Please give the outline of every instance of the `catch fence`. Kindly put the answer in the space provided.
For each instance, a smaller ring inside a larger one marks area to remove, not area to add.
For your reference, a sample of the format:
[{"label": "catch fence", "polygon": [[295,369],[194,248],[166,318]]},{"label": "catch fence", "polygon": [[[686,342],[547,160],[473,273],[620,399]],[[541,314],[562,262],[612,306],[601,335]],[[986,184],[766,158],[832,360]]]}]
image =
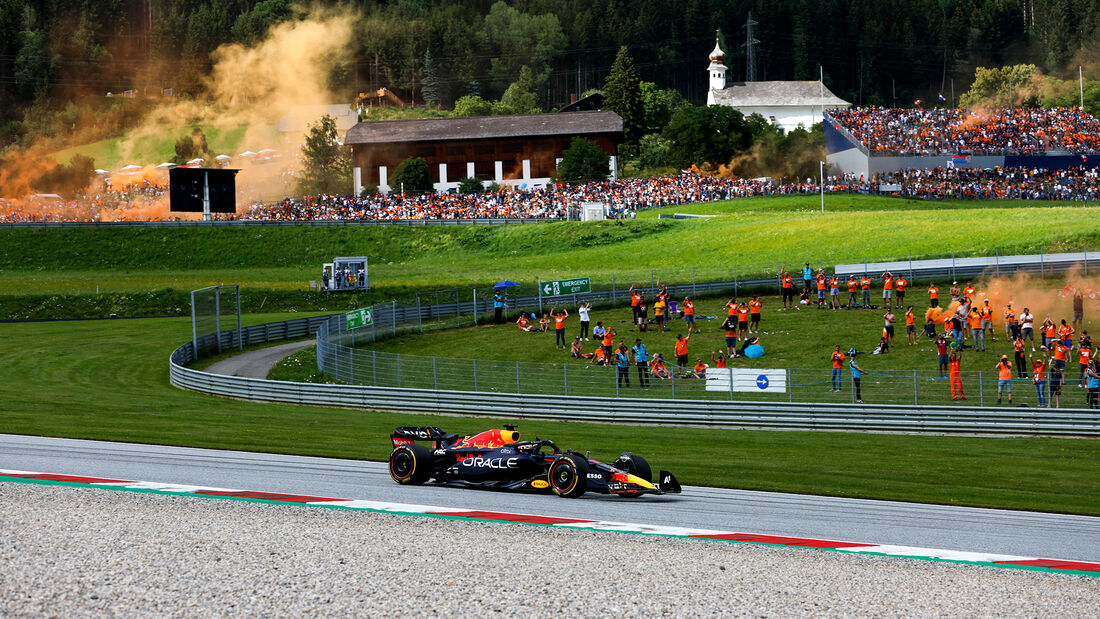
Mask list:
[{"label": "catch fence", "polygon": [[[361,346],[374,342],[381,332],[377,324],[348,330],[343,316],[336,316],[320,326],[317,333],[317,369],[344,384],[383,387],[521,395],[554,395],[611,398],[653,399],[655,408],[676,406],[663,400],[680,400],[742,402],[856,404],[857,400],[850,369],[842,369],[839,384],[834,384],[831,369],[787,369],[782,372],[782,388],[755,389],[732,379],[734,373],[753,372],[753,368],[728,368],[709,372],[728,372],[732,380],[716,381],[693,377],[689,368],[677,368],[670,358],[665,360],[671,376],[662,380],[646,372],[643,379],[635,366],[629,367],[623,381],[616,367],[597,365],[588,360],[571,359],[562,363],[549,363],[420,356],[376,351]],[[1011,380],[1012,399],[1005,393],[998,396],[1000,381],[994,370],[963,371],[960,375],[964,399],[953,399],[949,377],[934,372],[914,370],[907,372],[865,372],[860,382],[862,401],[868,404],[888,404],[918,407],[987,407],[1021,405],[1033,408],[1054,406],[1049,377],[1041,399],[1029,376]],[[1061,384],[1060,407],[1086,409],[1086,390],[1078,387],[1078,367],[1072,363]],[[716,389],[714,383],[724,384],[726,388]]]}]

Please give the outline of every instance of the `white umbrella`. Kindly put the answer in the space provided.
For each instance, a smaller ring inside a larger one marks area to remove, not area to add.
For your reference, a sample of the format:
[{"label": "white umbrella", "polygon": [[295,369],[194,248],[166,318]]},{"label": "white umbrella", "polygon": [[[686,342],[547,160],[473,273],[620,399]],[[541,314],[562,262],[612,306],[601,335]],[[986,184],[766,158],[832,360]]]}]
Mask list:
[{"label": "white umbrella", "polygon": [[172,167],[177,165],[171,162],[164,162],[159,164],[155,167],[159,168],[163,168]]},{"label": "white umbrella", "polygon": [[223,154],[215,156],[217,157],[214,158],[217,160],[223,161],[225,160],[229,160],[233,157]]},{"label": "white umbrella", "polygon": [[106,175],[111,173],[107,170],[101,169],[96,169],[93,171],[97,174],[102,175]]},{"label": "white umbrella", "polygon": [[186,162],[189,164],[195,164],[204,162],[203,158],[195,158]]},{"label": "white umbrella", "polygon": [[137,165],[132,164],[123,167],[119,170],[122,172],[130,172],[142,169],[142,167]]},{"label": "white umbrella", "polygon": [[254,156],[257,154],[254,152],[250,151],[246,151],[241,153],[240,153],[236,156],[239,157],[249,157]]},{"label": "white umbrella", "polygon": [[277,152],[276,150],[268,148],[262,149],[264,150],[259,151],[259,154],[272,154]]}]

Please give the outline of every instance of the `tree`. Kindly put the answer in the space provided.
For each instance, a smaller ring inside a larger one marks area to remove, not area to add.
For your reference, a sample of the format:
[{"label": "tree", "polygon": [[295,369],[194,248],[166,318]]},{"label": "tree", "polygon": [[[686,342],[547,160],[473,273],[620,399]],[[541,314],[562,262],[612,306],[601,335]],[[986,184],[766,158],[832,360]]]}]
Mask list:
[{"label": "tree", "polygon": [[705,107],[687,107],[676,113],[662,133],[663,137],[671,142],[670,158],[673,164],[682,167],[705,163],[723,164],[729,161],[733,155],[746,151],[753,142],[752,128],[746,121],[741,112],[727,106],[713,105]]},{"label": "tree", "polygon": [[259,2],[249,11],[238,16],[233,24],[232,31],[233,36],[236,41],[246,45],[251,45],[262,39],[273,25],[289,19],[293,16],[289,0],[264,0]]},{"label": "tree", "polygon": [[438,107],[441,100],[440,87],[440,81],[436,65],[432,57],[430,49],[426,49],[424,56],[422,67],[421,90],[422,96],[426,104],[430,107]]},{"label": "tree", "polygon": [[640,92],[643,103],[644,116],[643,129],[645,133],[660,132],[668,123],[672,114],[668,98],[667,91],[658,89],[654,82],[640,82]]},{"label": "tree", "polygon": [[604,86],[604,108],[616,112],[623,120],[625,142],[636,145],[644,131],[645,115],[639,78],[635,70],[633,60],[625,44],[620,48]]},{"label": "tree", "polygon": [[304,194],[331,193],[350,193],[350,158],[347,147],[339,144],[335,118],[327,114],[320,118],[318,122],[310,125],[309,132],[301,149],[302,157],[302,172],[298,179],[298,190]]},{"label": "tree", "polygon": [[511,108],[518,114],[531,114],[540,112],[538,97],[534,91],[535,87],[534,80],[530,68],[526,65],[520,68],[519,78],[507,88],[500,100],[502,104]]},{"label": "tree", "polygon": [[37,30],[24,30],[19,33],[19,49],[14,62],[14,79],[21,97],[28,100],[44,95],[48,88],[57,68],[55,61],[49,54],[49,42],[45,33]]},{"label": "tree", "polygon": [[431,181],[427,162],[422,158],[417,157],[404,159],[397,167],[390,182],[391,193],[415,194],[432,192],[434,189]]},{"label": "tree", "polygon": [[977,67],[975,71],[975,79],[971,87],[960,99],[960,104],[964,107],[1010,107],[1020,105],[1034,98],[1034,89],[1028,88],[1039,72],[1035,65],[1026,64],[996,68]]},{"label": "tree", "polygon": [[181,165],[196,158],[202,158],[205,167],[211,167],[214,161],[212,152],[209,148],[205,134],[202,129],[198,127],[194,127],[189,135],[185,135],[178,138],[174,146],[175,154],[173,160],[177,165]]},{"label": "tree", "polygon": [[467,177],[460,180],[458,192],[462,194],[478,194],[484,192],[484,186],[483,182],[475,177]]},{"label": "tree", "polygon": [[453,116],[458,117],[488,116],[493,114],[493,107],[492,103],[483,99],[479,96],[473,95],[468,95],[460,98],[455,102]]},{"label": "tree", "polygon": [[565,182],[580,182],[606,179],[610,173],[609,165],[610,157],[595,142],[581,138],[574,137],[570,146],[564,152],[562,161],[558,164],[554,179]]}]

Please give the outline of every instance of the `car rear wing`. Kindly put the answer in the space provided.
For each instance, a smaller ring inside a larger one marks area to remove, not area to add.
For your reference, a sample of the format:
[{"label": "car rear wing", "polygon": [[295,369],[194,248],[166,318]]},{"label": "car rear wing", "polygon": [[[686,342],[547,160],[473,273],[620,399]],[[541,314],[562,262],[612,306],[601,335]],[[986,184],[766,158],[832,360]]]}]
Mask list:
[{"label": "car rear wing", "polygon": [[447,433],[437,427],[397,427],[391,435],[391,441],[394,448],[403,445],[418,443],[436,449],[442,447],[456,439],[459,435]]}]

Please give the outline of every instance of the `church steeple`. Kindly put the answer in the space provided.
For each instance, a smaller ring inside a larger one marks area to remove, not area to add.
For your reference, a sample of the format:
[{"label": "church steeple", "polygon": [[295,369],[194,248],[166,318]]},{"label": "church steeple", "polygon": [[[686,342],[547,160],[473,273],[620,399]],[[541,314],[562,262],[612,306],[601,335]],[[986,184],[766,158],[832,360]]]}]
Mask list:
[{"label": "church steeple", "polygon": [[726,89],[726,73],[728,69],[723,63],[726,58],[726,54],[720,47],[718,38],[718,34],[716,31],[716,43],[714,48],[709,55],[710,64],[708,68],[710,91]]}]

